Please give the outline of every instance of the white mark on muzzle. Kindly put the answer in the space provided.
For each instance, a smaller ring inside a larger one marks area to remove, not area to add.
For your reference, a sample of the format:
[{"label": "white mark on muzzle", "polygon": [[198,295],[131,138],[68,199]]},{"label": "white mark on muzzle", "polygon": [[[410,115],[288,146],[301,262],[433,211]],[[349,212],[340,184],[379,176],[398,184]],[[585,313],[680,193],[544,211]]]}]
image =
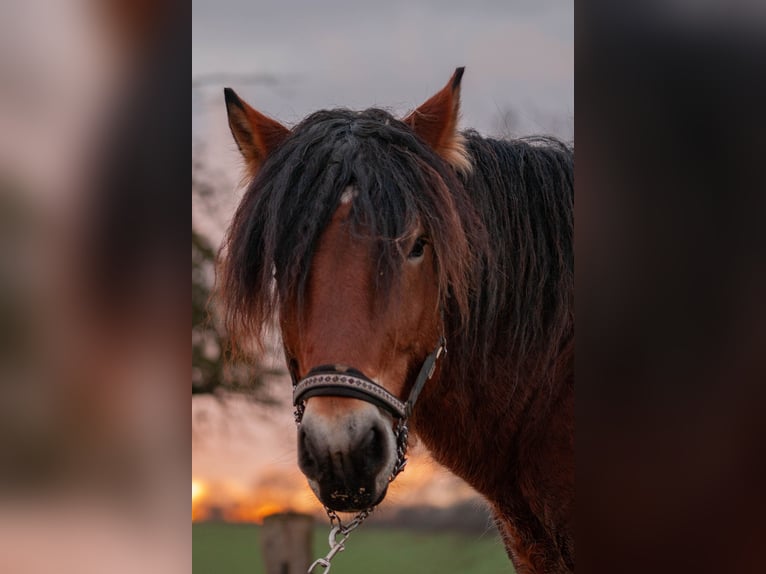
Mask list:
[{"label": "white mark on muzzle", "polygon": [[[316,399],[321,397],[315,397],[307,400],[301,427],[310,438],[311,443],[318,452],[329,454],[327,461],[337,471],[342,471],[342,460],[349,458],[353,449],[364,439],[364,435],[375,428],[384,430],[381,439],[383,443],[383,464],[374,479],[375,492],[374,496],[379,496],[386,487],[396,461],[396,442],[393,431],[391,418],[372,404],[352,399],[342,401],[349,404],[356,403],[350,408],[345,405],[343,409],[333,412],[318,409]],[[309,486],[319,498],[320,488],[316,481],[308,478]]]}]

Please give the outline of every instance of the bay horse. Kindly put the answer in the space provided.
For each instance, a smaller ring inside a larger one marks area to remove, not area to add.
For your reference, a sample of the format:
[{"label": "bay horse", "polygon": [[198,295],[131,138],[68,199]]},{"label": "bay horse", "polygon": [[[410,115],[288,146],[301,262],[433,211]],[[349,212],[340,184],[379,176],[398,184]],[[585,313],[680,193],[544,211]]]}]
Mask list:
[{"label": "bay horse", "polygon": [[230,225],[220,253],[219,280],[226,325],[234,341],[260,342],[278,323],[295,393],[299,465],[314,492],[328,510],[353,512],[375,507],[385,496],[389,482],[402,469],[408,423],[436,460],[466,481],[489,501],[511,561],[519,573],[574,572],[574,453],[573,148],[550,137],[504,141],[486,138],[473,131],[458,131],[462,69],[458,68],[446,86],[401,121],[382,109],[317,111],[290,129],[250,107],[229,88],[224,89],[229,125],[248,172],[249,184]]}]

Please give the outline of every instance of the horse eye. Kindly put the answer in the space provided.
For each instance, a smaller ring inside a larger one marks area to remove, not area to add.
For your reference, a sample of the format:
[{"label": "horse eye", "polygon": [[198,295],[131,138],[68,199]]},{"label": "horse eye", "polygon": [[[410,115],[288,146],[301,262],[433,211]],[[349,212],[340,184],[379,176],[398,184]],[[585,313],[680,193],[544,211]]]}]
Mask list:
[{"label": "horse eye", "polygon": [[408,255],[408,259],[417,259],[421,258],[424,254],[425,245],[427,244],[427,239],[424,237],[419,237],[415,242],[412,247],[410,252]]}]

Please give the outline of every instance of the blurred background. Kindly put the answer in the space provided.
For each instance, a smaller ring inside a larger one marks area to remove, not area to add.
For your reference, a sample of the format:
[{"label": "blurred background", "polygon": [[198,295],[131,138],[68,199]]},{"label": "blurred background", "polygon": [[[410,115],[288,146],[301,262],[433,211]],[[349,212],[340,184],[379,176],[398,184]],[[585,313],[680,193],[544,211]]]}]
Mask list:
[{"label": "blurred background", "polygon": [[[314,503],[295,470],[292,427],[281,364],[271,356],[222,370],[215,323],[200,320],[212,279],[211,258],[241,191],[238,160],[226,126],[220,88],[229,84],[255,107],[289,124],[320,107],[383,105],[403,114],[441,87],[457,65],[465,65],[463,123],[489,134],[552,133],[571,140],[573,109],[573,8],[553,1],[382,3],[376,9],[350,3],[183,2],[172,0],[3,0],[0,4],[0,572],[189,573],[193,562],[201,571],[236,572],[227,559],[243,563],[235,548],[255,549],[253,530],[270,510],[311,510]],[[764,516],[764,344],[766,340],[763,171],[765,15],[762,1],[670,1],[659,3],[577,3],[578,151],[577,176],[577,394],[578,542],[581,570],[591,572],[763,572]],[[417,452],[378,520],[377,534],[341,557],[348,565],[363,546],[389,560],[414,541],[447,571],[477,572],[473,555],[499,557],[484,571],[507,572],[508,565],[473,493]],[[448,514],[476,529],[435,544],[417,534],[399,535],[396,520],[423,524],[428,515],[444,526]],[[192,224],[192,292],[187,291],[189,220]],[[192,203],[189,196],[189,139],[192,143]],[[206,523],[189,522],[189,478],[194,517]],[[192,48],[192,99],[186,93]],[[387,539],[379,533],[387,519],[393,522]],[[189,351],[189,297],[194,327]]]},{"label": "blurred background", "polygon": [[[183,2],[179,0],[4,0],[0,6],[0,570],[4,572],[190,572],[189,489],[195,525],[211,544],[196,544],[208,554],[194,556],[199,571],[233,571],[225,541],[236,538],[234,530],[204,531],[205,526],[256,528],[267,513],[293,509],[317,515],[319,508],[296,467],[289,389],[278,352],[244,363],[225,360],[225,343],[210,296],[215,251],[241,192],[239,159],[227,128],[221,88],[229,84],[254,106],[290,125],[318,108],[385,106],[402,115],[442,87],[457,66],[465,66],[462,124],[492,135],[552,134],[573,139],[573,8],[553,2],[406,3],[302,2]],[[410,465],[371,524],[469,532],[470,549],[461,556],[491,552],[504,569],[508,564],[484,507],[473,491],[432,462],[416,445]],[[452,562],[464,538],[429,548],[426,539],[415,538],[419,547]],[[188,234],[192,220],[192,290],[188,291]],[[247,533],[247,560],[257,560],[255,539]],[[192,302],[192,349],[189,353],[188,292]],[[189,198],[189,139],[192,143],[192,202]],[[193,98],[188,99],[190,46]]]},{"label": "blurred background", "polygon": [[[241,158],[229,131],[222,90],[227,85],[258,110],[290,126],[317,109],[383,107],[402,117],[441,88],[458,66],[467,66],[462,86],[462,126],[492,136],[553,135],[570,142],[574,138],[573,5],[551,1],[410,2],[397,0],[373,3],[332,0],[321,2],[291,2],[231,0],[194,0],[192,22],[192,218],[193,240],[194,368],[192,378],[192,519],[200,525],[194,527],[194,571],[214,571],[224,546],[233,544],[223,523],[257,523],[273,512],[298,511],[313,514],[326,537],[326,517],[297,466],[295,426],[290,401],[290,387],[279,344],[249,365],[225,362],[225,335],[220,329],[214,301],[208,305],[214,279],[213,261],[228,222],[244,190]],[[411,566],[400,571],[441,571],[459,557],[477,559],[464,567],[474,572],[492,566],[505,570],[510,567],[484,503],[472,489],[431,460],[425,450],[416,445],[406,471],[392,485],[389,496],[356,536],[365,537],[365,530],[385,527],[391,530],[442,531],[442,551],[410,555]],[[390,553],[383,544],[368,568],[392,568]],[[424,544],[423,538],[399,551],[405,554]],[[353,568],[343,557],[337,559],[337,569]],[[457,548],[449,533],[464,535]],[[316,551],[326,553],[326,541]],[[473,544],[473,554],[463,546]]]},{"label": "blurred background", "polygon": [[81,573],[190,572],[188,501],[190,450],[188,399],[189,356],[188,343],[188,146],[190,134],[187,104],[190,16],[186,3],[169,0],[8,0],[0,3],[0,571]]}]

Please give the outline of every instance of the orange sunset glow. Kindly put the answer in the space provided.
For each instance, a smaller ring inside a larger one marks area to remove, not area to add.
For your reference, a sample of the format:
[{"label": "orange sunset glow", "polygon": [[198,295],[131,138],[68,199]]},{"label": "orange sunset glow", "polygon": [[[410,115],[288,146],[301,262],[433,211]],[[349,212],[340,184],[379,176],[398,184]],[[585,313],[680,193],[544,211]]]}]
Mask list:
[{"label": "orange sunset glow", "polygon": [[[193,418],[202,413],[205,426],[196,426],[192,462],[192,521],[220,520],[229,522],[260,523],[264,516],[278,512],[292,511],[323,516],[323,508],[309,487],[297,464],[295,424],[290,406],[290,385],[283,381],[273,386],[273,397],[282,403],[270,406],[236,398],[221,401],[208,397],[195,398],[192,402]],[[477,497],[475,491],[431,459],[423,447],[413,440],[406,469],[391,485],[379,512],[384,513],[411,506],[424,505],[444,508]]]},{"label": "orange sunset glow", "polygon": [[236,485],[216,483],[209,485],[199,480],[192,480],[192,522],[198,522],[214,519],[237,523],[261,523],[264,517],[275,513],[289,511],[308,513],[314,513],[322,509],[317,503],[313,503],[309,496],[312,496],[307,486],[294,492],[282,489],[262,488],[250,492]]},{"label": "orange sunset glow", "polygon": [[[198,522],[213,519],[239,523],[261,523],[264,517],[277,512],[295,511],[319,516],[323,514],[322,507],[301,476],[297,481],[294,472],[281,477],[273,474],[258,486],[250,489],[231,482],[207,483],[199,479],[192,480],[192,522]],[[426,454],[419,450],[411,458],[406,469],[391,486],[382,507],[390,509],[421,504],[443,507],[474,497],[474,491],[429,459]]]}]

